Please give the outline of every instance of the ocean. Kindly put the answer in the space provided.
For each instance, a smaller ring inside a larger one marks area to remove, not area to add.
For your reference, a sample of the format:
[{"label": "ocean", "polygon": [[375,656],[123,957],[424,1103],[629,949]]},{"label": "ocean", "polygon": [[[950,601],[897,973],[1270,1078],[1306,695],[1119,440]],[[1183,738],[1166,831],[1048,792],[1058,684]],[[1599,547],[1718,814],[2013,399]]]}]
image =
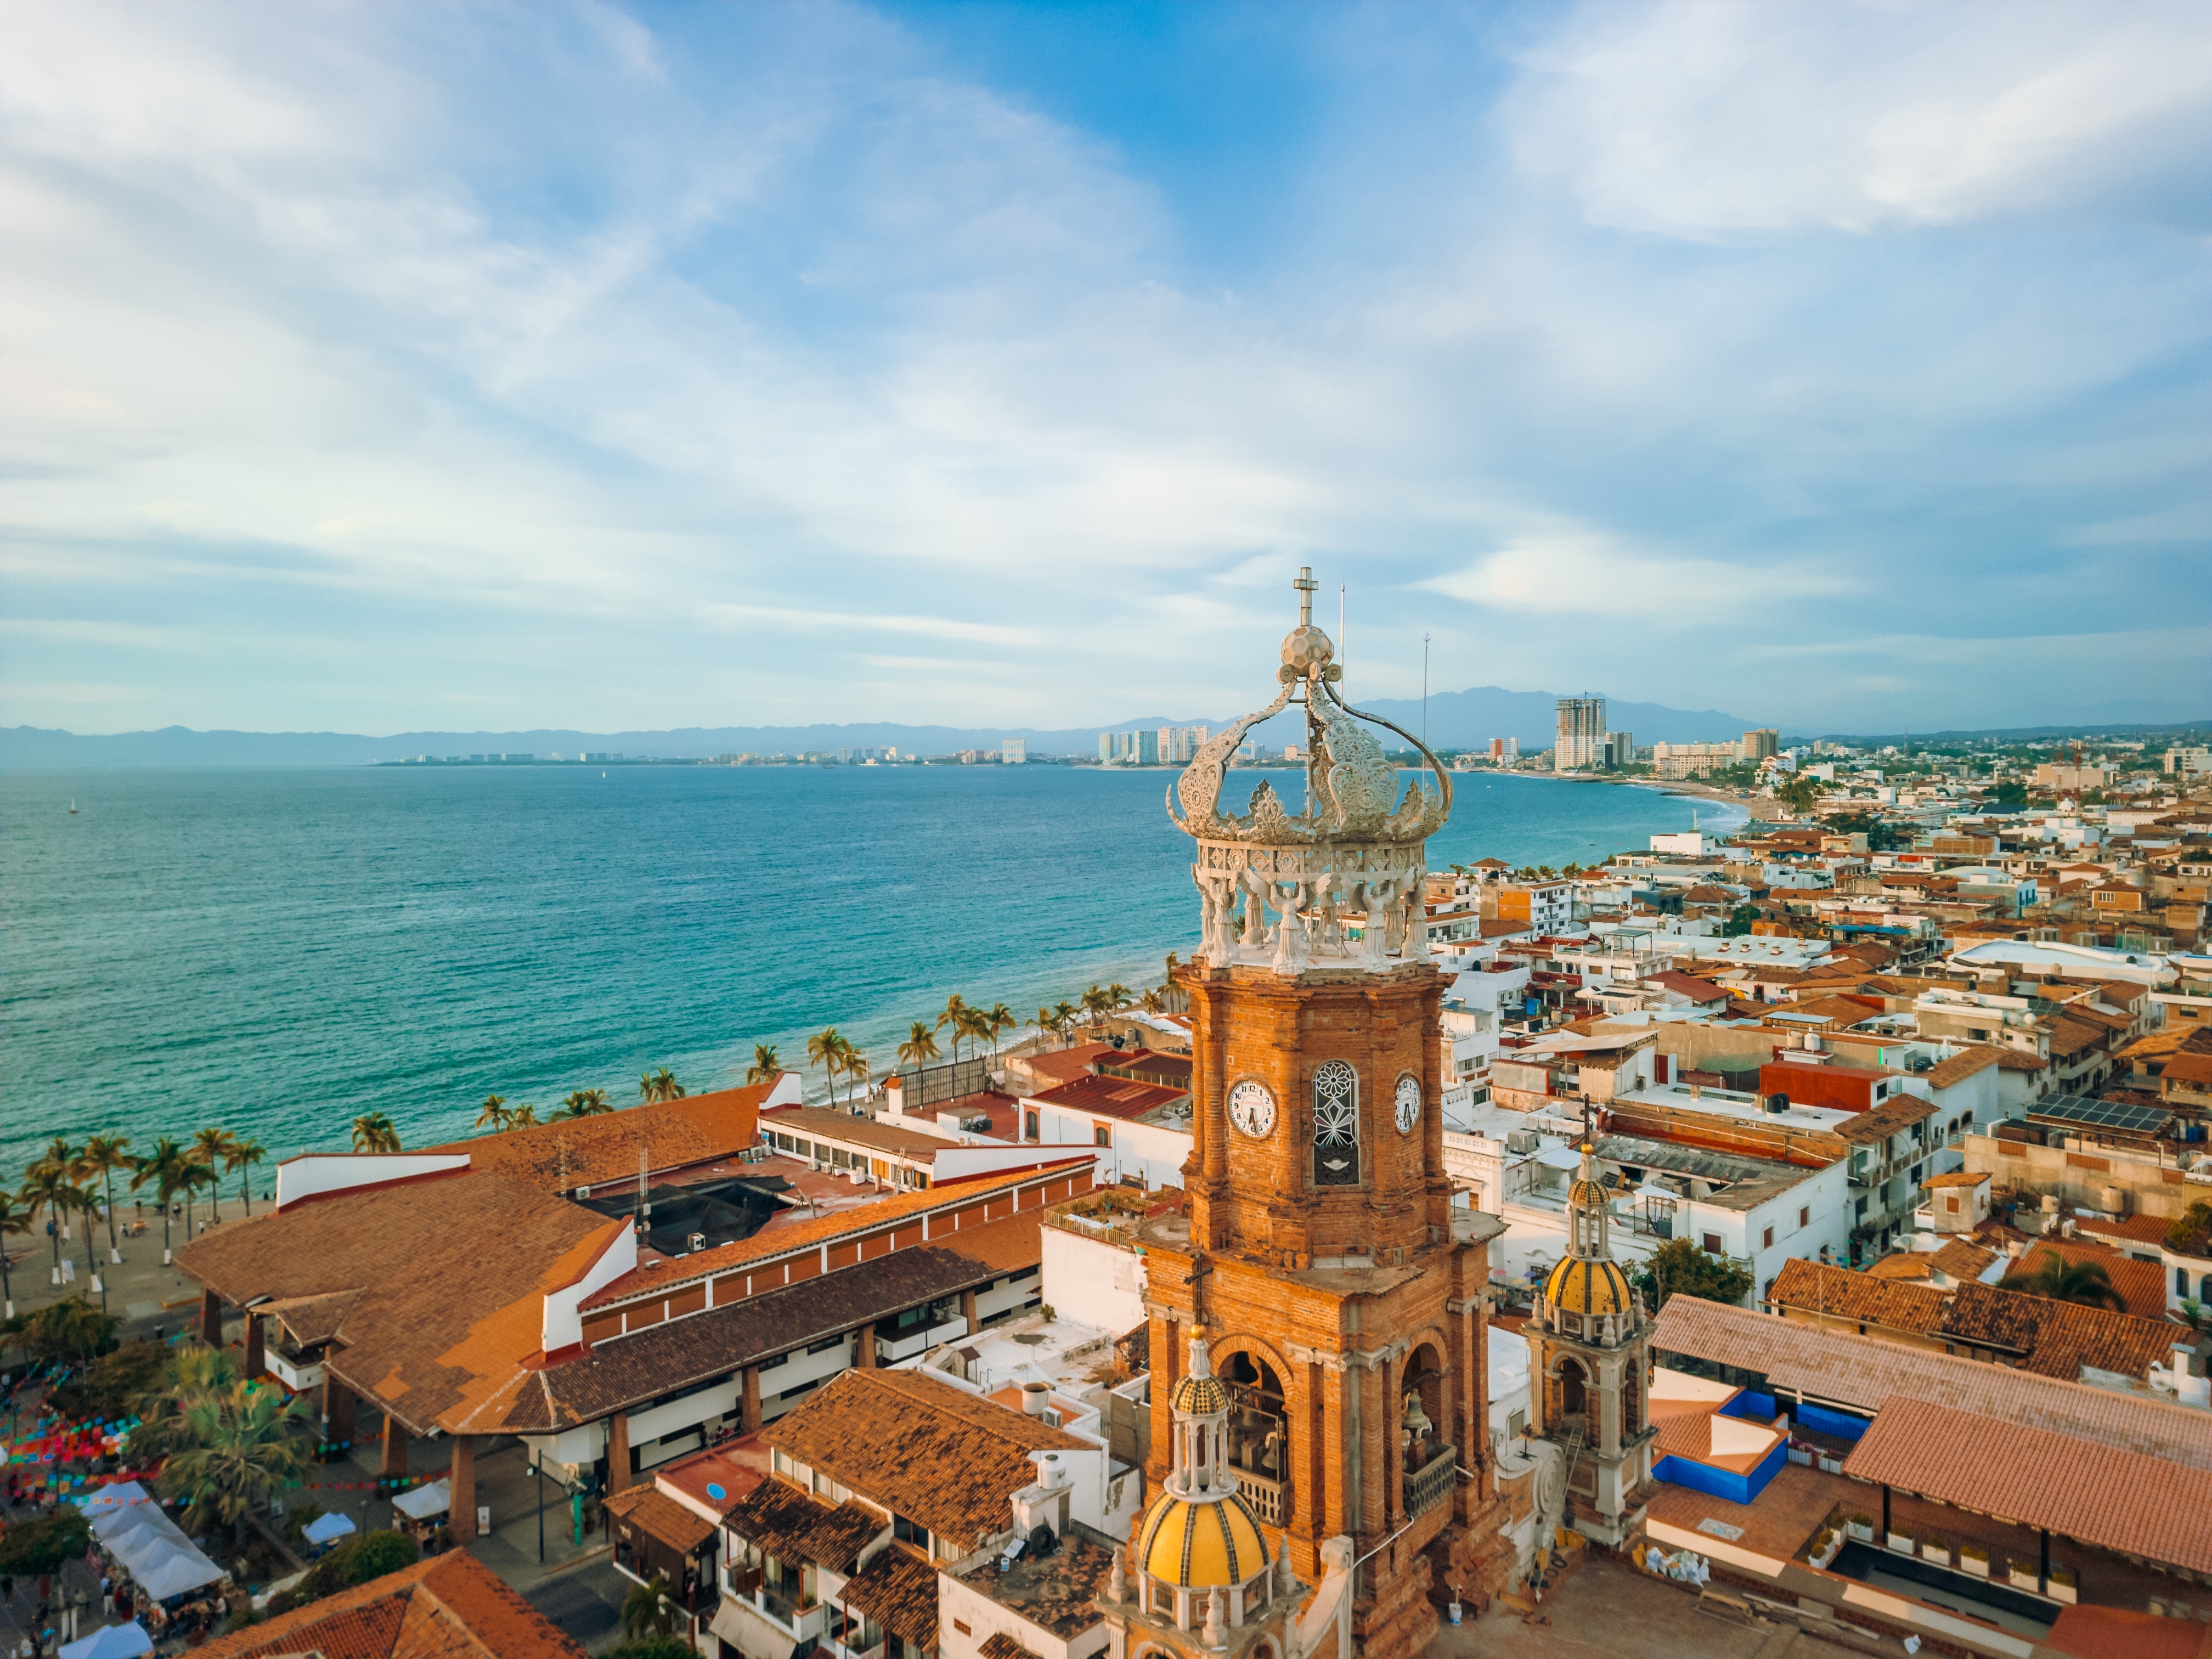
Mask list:
[{"label": "ocean", "polygon": [[[1022,1018],[1093,982],[1158,983],[1167,951],[1190,952],[1198,927],[1188,842],[1164,817],[1171,773],[1059,767],[562,767],[56,772],[0,775],[0,1169],[17,1170],[54,1133],[126,1133],[137,1149],[213,1124],[262,1140],[272,1157],[344,1146],[355,1115],[386,1112],[410,1146],[465,1135],[487,1093],[550,1110],[570,1090],[595,1086],[633,1104],[641,1072],[665,1066],[693,1092],[739,1083],[757,1042],[804,1069],[805,1034],[834,1023],[885,1073],[911,1021],[933,1019],[953,991],[986,1006],[1003,1000]],[[1462,774],[1452,821],[1430,844],[1431,867],[1493,855],[1516,864],[1588,863],[1729,810],[1646,789]],[[1226,795],[1238,805],[1261,773],[1236,772]],[[1296,804],[1302,775],[1273,771],[1275,787]]]}]

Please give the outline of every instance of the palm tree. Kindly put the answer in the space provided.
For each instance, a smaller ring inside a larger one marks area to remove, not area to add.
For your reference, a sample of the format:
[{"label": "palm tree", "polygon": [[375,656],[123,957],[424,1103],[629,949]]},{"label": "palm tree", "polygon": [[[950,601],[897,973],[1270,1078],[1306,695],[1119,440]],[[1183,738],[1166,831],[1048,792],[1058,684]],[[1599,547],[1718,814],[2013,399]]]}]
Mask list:
[{"label": "palm tree", "polygon": [[1115,1011],[1130,1006],[1134,1000],[1133,994],[1127,986],[1116,981],[1105,988],[1110,1010]]},{"label": "palm tree", "polygon": [[61,1229],[71,1212],[89,1212],[97,1203],[88,1189],[74,1183],[67,1169],[43,1159],[32,1166],[19,1195],[32,1218],[42,1208],[47,1212],[51,1224],[53,1255],[52,1283],[61,1284]]},{"label": "palm tree", "polygon": [[194,1341],[180,1341],[172,1349],[158,1384],[126,1401],[139,1423],[130,1433],[129,1455],[133,1461],[155,1462],[192,1443],[187,1413],[210,1395],[220,1394],[238,1381],[233,1352]]},{"label": "palm tree", "polygon": [[[864,1054],[855,1050],[849,1053],[842,1063],[842,1068],[848,1078],[857,1085],[865,1086],[869,1080],[872,1072],[871,1065]],[[853,1091],[848,1091],[848,1100],[853,1098]]]},{"label": "palm tree", "polygon": [[1139,1006],[1146,1012],[1158,1015],[1167,1012],[1165,997],[1162,989],[1149,987],[1142,994],[1139,1000]]},{"label": "palm tree", "polygon": [[959,1043],[967,1033],[965,1021],[969,1007],[961,994],[954,993],[949,996],[946,1005],[935,1021],[935,1029],[951,1028],[954,1063],[957,1063]]},{"label": "palm tree", "polygon": [[248,1513],[298,1480],[307,1468],[309,1449],[306,1428],[315,1410],[309,1397],[248,1380],[201,1396],[182,1413],[183,1431],[193,1443],[171,1455],[156,1481],[163,1497],[189,1501],[185,1523],[193,1531],[226,1525],[241,1542]]},{"label": "palm tree", "polygon": [[53,1170],[75,1178],[86,1172],[82,1169],[82,1148],[71,1146],[64,1136],[57,1136],[51,1141],[37,1160],[27,1169],[27,1175],[34,1176],[45,1171]]},{"label": "palm tree", "polygon": [[1028,1024],[1037,1030],[1041,1036],[1056,1035],[1059,1029],[1059,1018],[1054,1009],[1046,1006],[1040,1006],[1035,1016]]},{"label": "palm tree", "polygon": [[670,1070],[665,1066],[656,1071],[649,1071],[642,1074],[640,1080],[640,1091],[641,1100],[647,1103],[672,1101],[684,1097],[686,1091]]},{"label": "palm tree", "polygon": [[15,1319],[11,1283],[7,1263],[6,1236],[27,1234],[33,1224],[30,1212],[17,1208],[15,1195],[0,1188],[0,1297],[4,1297],[5,1308],[4,1319]]},{"label": "palm tree", "polygon": [[782,1074],[777,1048],[775,1045],[757,1044],[754,1050],[753,1060],[745,1074],[744,1082],[749,1086],[774,1081]]},{"label": "palm tree", "polygon": [[807,1060],[810,1065],[817,1064],[823,1067],[831,1097],[835,1099],[835,1079],[848,1046],[836,1027],[829,1025],[806,1039]]},{"label": "palm tree", "polygon": [[911,1024],[908,1038],[898,1046],[897,1057],[902,1065],[911,1065],[918,1068],[930,1061],[939,1058],[939,1051],[931,1028],[922,1022],[915,1021]]},{"label": "palm tree", "polygon": [[1075,1004],[1063,998],[1054,1006],[1053,1012],[1058,1022],[1058,1029],[1064,1042],[1072,1041],[1073,1032],[1078,1014],[1081,1012]]},{"label": "palm tree", "polygon": [[[225,1161],[234,1138],[227,1128],[204,1127],[195,1133],[190,1151],[194,1160],[212,1171],[217,1164]],[[212,1220],[219,1222],[219,1186],[216,1186],[210,1197]]]},{"label": "palm tree", "polygon": [[2060,1302],[2126,1311],[2125,1298],[2112,1285],[2106,1268],[2094,1261],[2069,1261],[2057,1250],[2046,1249],[2033,1255],[2031,1265],[2010,1272],[1996,1281],[1999,1287]]},{"label": "palm tree", "polygon": [[613,1110],[606,1099],[605,1090],[596,1089],[574,1091],[563,1099],[564,1112],[560,1115],[574,1119],[609,1113]]},{"label": "palm tree", "polygon": [[21,1322],[27,1349],[45,1359],[80,1365],[90,1361],[111,1346],[120,1321],[99,1310],[80,1292],[29,1314]]},{"label": "palm tree", "polygon": [[666,1599],[670,1583],[665,1573],[656,1571],[649,1580],[639,1583],[628,1594],[620,1613],[625,1637],[638,1638],[650,1634],[670,1635],[674,1625],[674,1613]]},{"label": "palm tree", "polygon": [[240,1173],[242,1201],[246,1216],[251,1218],[250,1181],[246,1172],[266,1157],[266,1149],[257,1139],[234,1139],[223,1156],[227,1170]]},{"label": "palm tree", "polygon": [[983,1017],[994,1055],[997,1051],[999,1036],[1006,1031],[1018,1029],[1021,1022],[1003,1000],[996,1003]]},{"label": "palm tree", "polygon": [[201,1190],[216,1187],[219,1179],[215,1171],[187,1152],[181,1190],[185,1200],[188,1241],[196,1232],[194,1208],[197,1195]]},{"label": "palm tree", "polygon": [[191,1166],[182,1146],[166,1136],[157,1140],[154,1153],[134,1159],[134,1172],[129,1186],[136,1192],[150,1182],[154,1185],[164,1224],[164,1266],[171,1264],[171,1205],[185,1183],[185,1172]]},{"label": "palm tree", "polygon": [[980,1043],[989,1039],[993,1034],[989,1014],[984,1010],[972,1006],[963,1010],[961,1023],[966,1036],[974,1043]]},{"label": "palm tree", "polygon": [[509,1125],[509,1115],[506,1108],[504,1097],[495,1094],[488,1095],[481,1108],[473,1127],[479,1128],[490,1127],[495,1132],[505,1130]]},{"label": "palm tree", "polygon": [[100,1176],[111,1237],[111,1256],[113,1262],[120,1263],[119,1242],[112,1195],[112,1177],[115,1172],[132,1168],[132,1161],[126,1151],[130,1142],[126,1135],[95,1135],[89,1138],[84,1148],[82,1161],[85,1175]]},{"label": "palm tree", "polygon": [[538,1121],[533,1104],[526,1102],[515,1108],[508,1114],[507,1127],[512,1129],[537,1126]]},{"label": "palm tree", "polygon": [[396,1153],[401,1150],[400,1136],[386,1114],[380,1112],[370,1112],[356,1117],[351,1124],[353,1150],[360,1153]]},{"label": "palm tree", "polygon": [[1082,993],[1079,1001],[1088,1024],[1100,1024],[1110,1008],[1110,997],[1105,989],[1094,982]]}]

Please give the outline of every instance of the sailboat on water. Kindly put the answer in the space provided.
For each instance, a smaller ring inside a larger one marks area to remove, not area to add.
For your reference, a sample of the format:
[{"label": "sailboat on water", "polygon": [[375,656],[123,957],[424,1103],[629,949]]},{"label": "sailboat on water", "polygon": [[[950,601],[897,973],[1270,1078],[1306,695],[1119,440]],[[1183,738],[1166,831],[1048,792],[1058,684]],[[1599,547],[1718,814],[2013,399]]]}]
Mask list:
[{"label": "sailboat on water", "polygon": [[72,797],[68,811],[70,815],[76,815],[78,811],[77,805]]}]

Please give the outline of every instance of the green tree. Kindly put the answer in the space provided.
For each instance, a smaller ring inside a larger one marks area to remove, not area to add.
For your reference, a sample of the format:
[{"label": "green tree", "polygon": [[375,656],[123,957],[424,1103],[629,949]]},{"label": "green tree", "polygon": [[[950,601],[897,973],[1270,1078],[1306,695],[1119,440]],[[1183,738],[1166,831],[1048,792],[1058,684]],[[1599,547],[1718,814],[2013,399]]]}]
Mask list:
[{"label": "green tree", "polygon": [[950,995],[945,1006],[934,1022],[935,1029],[943,1030],[949,1027],[951,1032],[953,1060],[957,1064],[959,1055],[959,1043],[967,1034],[969,1008],[962,994],[955,993]]},{"label": "green tree", "polygon": [[1041,1005],[1029,1024],[1036,1029],[1041,1036],[1056,1035],[1061,1027],[1059,1017],[1052,1007]]},{"label": "green tree", "polygon": [[809,1064],[822,1066],[830,1093],[833,1102],[836,1097],[836,1077],[850,1047],[836,1027],[829,1025],[806,1039],[806,1053]]},{"label": "green tree", "polygon": [[363,1114],[352,1121],[351,1128],[353,1151],[358,1153],[385,1154],[397,1153],[402,1150],[399,1134],[386,1114],[379,1111]]},{"label": "green tree", "polygon": [[2008,779],[1998,783],[1984,795],[1979,804],[1991,809],[2011,811],[2024,809],[2027,803],[2028,791],[2025,783],[2018,780]]},{"label": "green tree", "polygon": [[185,1448],[171,1455],[155,1482],[163,1497],[185,1502],[187,1530],[204,1530],[223,1525],[241,1545],[247,1515],[301,1478],[308,1462],[307,1425],[314,1414],[313,1402],[306,1395],[289,1396],[275,1384],[240,1382],[195,1399],[181,1413]]},{"label": "green tree", "polygon": [[479,1128],[491,1128],[495,1133],[502,1132],[509,1127],[510,1115],[506,1106],[505,1098],[496,1094],[487,1095],[472,1127]]},{"label": "green tree", "polygon": [[901,1063],[919,1067],[938,1059],[940,1053],[931,1028],[921,1021],[911,1022],[908,1038],[898,1046],[896,1054]]},{"label": "green tree", "polygon": [[[193,1161],[211,1172],[226,1163],[229,1151],[235,1143],[235,1137],[227,1128],[204,1127],[195,1133],[188,1152]],[[211,1219],[219,1223],[219,1182],[210,1182],[209,1185]]]},{"label": "green tree", "polygon": [[130,1399],[131,1410],[141,1419],[131,1433],[127,1448],[132,1462],[154,1462],[192,1443],[191,1412],[211,1397],[224,1393],[237,1382],[236,1366],[229,1351],[189,1340],[167,1351],[163,1368],[144,1390]]},{"label": "green tree", "polygon": [[9,1236],[27,1234],[32,1224],[32,1217],[28,1211],[17,1207],[18,1200],[14,1194],[0,1188],[0,1298],[4,1298],[5,1309],[4,1318],[15,1318],[11,1280],[8,1272],[6,1241]]},{"label": "green tree", "polygon": [[984,1014],[982,1023],[995,1054],[1000,1036],[1007,1031],[1018,1029],[1021,1022],[1007,1005],[1000,1000]]},{"label": "green tree", "polygon": [[76,1184],[69,1169],[45,1160],[33,1165],[19,1195],[33,1218],[43,1209],[52,1224],[53,1283],[61,1283],[61,1231],[71,1213],[92,1212],[97,1202],[89,1189]]},{"label": "green tree", "polygon": [[70,1144],[64,1136],[56,1136],[27,1170],[27,1176],[35,1176],[50,1172],[60,1173],[72,1181],[79,1180],[88,1172],[83,1167],[83,1149]]},{"label": "green tree", "polygon": [[353,1543],[347,1575],[354,1584],[365,1583],[415,1564],[420,1558],[420,1547],[412,1537],[398,1530],[380,1529],[366,1533]]},{"label": "green tree", "polygon": [[97,1358],[81,1372],[57,1386],[49,1398],[55,1410],[68,1417],[103,1420],[118,1419],[130,1415],[140,1396],[160,1390],[171,1352],[165,1344],[147,1340],[131,1340]]},{"label": "green tree", "polygon": [[2203,1257],[2212,1255],[2212,1201],[2198,1200],[2192,1203],[2168,1225],[2165,1237],[2166,1248],[2180,1254]]},{"label": "green tree", "polygon": [[512,1109],[508,1114],[507,1128],[516,1129],[537,1126],[539,1121],[532,1103],[525,1102]]},{"label": "green tree", "polygon": [[1753,1274],[1722,1256],[1709,1254],[1687,1239],[1672,1239],[1656,1249],[1633,1282],[1656,1314],[1673,1294],[1680,1293],[1727,1305],[1741,1305],[1753,1286]]},{"label": "green tree", "polygon": [[1086,1024],[1102,1024],[1111,1010],[1111,999],[1106,989],[1094,982],[1081,994],[1078,1000]]},{"label": "green tree", "polygon": [[1057,1028],[1064,1042],[1072,1041],[1073,1030],[1081,1010],[1076,1005],[1065,998],[1054,1005],[1053,1012],[1058,1023]]},{"label": "green tree", "polygon": [[37,1578],[58,1571],[67,1560],[85,1555],[90,1545],[90,1525],[82,1511],[72,1504],[64,1504],[50,1516],[38,1520],[12,1522],[0,1535],[0,1577],[20,1579]]},{"label": "green tree", "polygon": [[112,1346],[120,1321],[102,1312],[79,1293],[31,1312],[21,1319],[21,1333],[27,1349],[37,1358],[58,1364],[84,1364]]},{"label": "green tree", "polygon": [[609,1650],[605,1659],[696,1659],[696,1650],[685,1641],[671,1634],[654,1633],[623,1643]]},{"label": "green tree", "polygon": [[1792,774],[1773,791],[1776,799],[1798,814],[1808,814],[1814,811],[1823,793],[1821,781],[1808,774]]},{"label": "green tree", "polygon": [[667,1599],[669,1582],[665,1574],[656,1571],[650,1580],[634,1586],[625,1599],[620,1617],[625,1636],[635,1638],[649,1634],[667,1636],[673,1631],[674,1610]]},{"label": "green tree", "polygon": [[250,1172],[252,1166],[264,1160],[267,1155],[265,1147],[258,1140],[251,1139],[234,1139],[223,1154],[226,1170],[240,1174],[241,1200],[246,1216],[251,1218]]},{"label": "green tree", "polygon": [[1997,1279],[1997,1287],[2063,1303],[2126,1311],[2125,1298],[2112,1286],[2106,1269],[2095,1261],[2069,1261],[2057,1250],[2046,1249],[2032,1253],[2027,1263]]},{"label": "green tree", "polygon": [[980,1043],[990,1039],[994,1033],[989,1015],[987,1011],[971,1006],[963,1010],[960,1021],[963,1034],[973,1043]]},{"label": "green tree", "polygon": [[744,1080],[748,1086],[773,1082],[781,1075],[781,1069],[777,1048],[775,1045],[756,1044],[752,1062],[746,1071]]},{"label": "green tree", "polygon": [[613,1109],[608,1102],[604,1089],[589,1089],[572,1091],[563,1101],[563,1116],[574,1119],[609,1113]]},{"label": "green tree", "polygon": [[670,1070],[665,1066],[656,1071],[648,1071],[641,1075],[640,1086],[641,1100],[646,1103],[668,1102],[684,1097],[686,1091]]},{"label": "green tree", "polygon": [[164,1235],[164,1265],[171,1261],[171,1206],[176,1196],[185,1187],[191,1165],[183,1148],[173,1139],[165,1137],[157,1140],[154,1152],[136,1158],[130,1186],[134,1192],[149,1185],[154,1188],[163,1221]]},{"label": "green tree", "polygon": [[201,1192],[214,1188],[219,1178],[214,1170],[204,1164],[198,1162],[189,1151],[181,1175],[180,1190],[185,1201],[188,1242],[195,1231],[194,1206],[197,1195]]},{"label": "green tree", "polygon": [[1877,812],[1863,811],[1832,816],[1826,820],[1826,828],[1838,834],[1864,833],[1869,852],[1884,852],[1910,848],[1913,844],[1911,830],[1891,824]]},{"label": "green tree", "polygon": [[133,1163],[127,1151],[130,1142],[128,1136],[101,1134],[89,1137],[81,1157],[83,1175],[98,1177],[100,1182],[111,1240],[111,1258],[119,1261],[119,1240],[112,1194],[112,1180],[116,1172],[131,1170]]}]

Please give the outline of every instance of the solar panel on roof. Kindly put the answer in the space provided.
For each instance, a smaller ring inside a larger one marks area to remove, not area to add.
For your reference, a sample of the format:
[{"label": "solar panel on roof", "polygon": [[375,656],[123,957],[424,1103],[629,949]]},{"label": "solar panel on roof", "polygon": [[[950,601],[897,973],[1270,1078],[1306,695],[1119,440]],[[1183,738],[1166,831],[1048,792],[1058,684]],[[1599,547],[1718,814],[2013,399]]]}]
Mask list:
[{"label": "solar panel on roof", "polygon": [[2174,1115],[2170,1110],[2130,1103],[2068,1096],[2039,1104],[2029,1110],[2030,1120],[2074,1124],[2154,1134],[2169,1126]]}]

